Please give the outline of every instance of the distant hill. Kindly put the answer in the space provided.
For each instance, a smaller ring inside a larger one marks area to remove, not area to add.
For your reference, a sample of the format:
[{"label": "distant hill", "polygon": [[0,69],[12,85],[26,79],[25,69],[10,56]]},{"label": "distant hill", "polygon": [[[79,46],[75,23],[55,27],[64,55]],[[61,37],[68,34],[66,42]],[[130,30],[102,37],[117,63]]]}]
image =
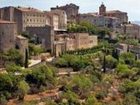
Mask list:
[{"label": "distant hill", "polygon": [[139,25],[140,25],[140,21],[133,21],[131,22]]}]

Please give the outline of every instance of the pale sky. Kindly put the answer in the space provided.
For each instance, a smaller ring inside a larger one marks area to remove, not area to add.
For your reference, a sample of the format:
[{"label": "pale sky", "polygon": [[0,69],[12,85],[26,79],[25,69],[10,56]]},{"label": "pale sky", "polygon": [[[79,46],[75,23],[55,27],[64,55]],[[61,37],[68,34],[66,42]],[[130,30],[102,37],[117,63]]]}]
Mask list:
[{"label": "pale sky", "polygon": [[119,10],[123,11],[128,12],[129,20],[134,21],[140,21],[140,0],[0,0],[0,7],[9,6],[28,6],[37,8],[43,10],[50,10],[50,7],[55,7],[56,5],[60,5],[59,6],[71,3],[75,3],[76,5],[80,6],[80,13],[94,12],[98,11],[98,8],[103,1],[107,8],[107,10]]}]

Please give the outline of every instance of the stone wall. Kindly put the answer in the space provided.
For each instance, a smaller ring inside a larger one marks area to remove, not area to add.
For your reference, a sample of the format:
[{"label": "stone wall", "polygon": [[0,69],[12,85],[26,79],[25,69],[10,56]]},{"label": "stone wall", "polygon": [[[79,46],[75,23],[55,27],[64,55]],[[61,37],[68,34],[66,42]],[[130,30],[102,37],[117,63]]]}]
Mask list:
[{"label": "stone wall", "polygon": [[15,48],[15,35],[17,35],[16,24],[13,22],[5,21],[1,21],[0,19],[0,51],[5,52],[9,50],[10,49]]},{"label": "stone wall", "polygon": [[51,8],[51,10],[60,9],[65,11],[67,15],[68,22],[76,22],[76,19],[79,13],[79,6],[76,5],[71,3],[72,4],[68,4],[64,6],[59,6],[61,7],[58,6],[54,8]]},{"label": "stone wall", "polygon": [[26,50],[28,51],[28,39],[19,35],[17,36],[16,37],[16,47],[23,56],[23,62],[25,62],[25,58],[26,54],[25,56]]},{"label": "stone wall", "polygon": [[126,35],[128,37],[133,38],[140,39],[140,26],[135,24],[124,24],[121,28],[121,33]]},{"label": "stone wall", "polygon": [[33,36],[37,36],[39,38],[40,42],[42,42],[43,47],[47,50],[51,50],[52,51],[53,44],[54,40],[54,32],[51,26],[47,26],[43,27],[29,27],[25,28],[27,29],[27,33],[28,31],[30,35]]},{"label": "stone wall", "polygon": [[0,18],[3,20],[13,21],[17,23],[17,25],[18,33],[21,34],[22,32],[26,31],[26,27],[42,27],[46,25],[46,18],[44,12],[38,10],[33,8],[16,7],[3,7],[5,8],[0,8]]},{"label": "stone wall", "polygon": [[91,48],[98,45],[98,40],[97,36],[91,35],[91,36],[87,33],[69,33],[71,34],[56,35],[55,36],[56,38],[54,39],[56,39],[54,44],[55,46],[53,48],[54,54],[56,54],[56,56],[57,56],[66,51],[72,51],[80,49],[86,49]]}]

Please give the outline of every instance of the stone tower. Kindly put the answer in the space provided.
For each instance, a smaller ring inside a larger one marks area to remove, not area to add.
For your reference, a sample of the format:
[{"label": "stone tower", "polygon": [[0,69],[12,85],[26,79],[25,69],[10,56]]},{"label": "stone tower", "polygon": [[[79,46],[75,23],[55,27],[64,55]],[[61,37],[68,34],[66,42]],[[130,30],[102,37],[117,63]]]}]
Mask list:
[{"label": "stone tower", "polygon": [[101,7],[100,5],[99,10],[99,15],[105,16],[106,14],[106,7],[102,1]]}]

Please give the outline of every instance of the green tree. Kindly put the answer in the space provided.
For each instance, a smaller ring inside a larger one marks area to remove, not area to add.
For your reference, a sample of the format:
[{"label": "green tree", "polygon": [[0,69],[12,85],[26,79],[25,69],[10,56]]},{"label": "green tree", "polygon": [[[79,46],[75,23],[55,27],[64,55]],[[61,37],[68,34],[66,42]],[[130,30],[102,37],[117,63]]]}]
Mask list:
[{"label": "green tree", "polygon": [[122,85],[120,85],[120,91],[123,93],[128,94],[126,93],[131,93],[138,92],[140,88],[140,79],[136,80],[138,81],[134,81],[128,80],[124,81]]},{"label": "green tree", "polygon": [[25,68],[28,68],[28,58],[29,60],[28,55],[28,50],[26,48],[25,55]]},{"label": "green tree", "polygon": [[7,101],[6,97],[2,94],[0,94],[0,104],[2,105],[6,105]]},{"label": "green tree", "polygon": [[68,32],[80,32],[80,33],[84,32],[88,32],[90,34],[96,34],[98,29],[97,28],[96,26],[87,21],[81,21],[79,24],[73,23],[68,24],[68,28],[67,26]]},{"label": "green tree", "polygon": [[54,61],[54,65],[58,67],[68,67],[68,62],[63,58],[59,58]]},{"label": "green tree", "polygon": [[[19,51],[20,50],[14,49],[10,49],[10,50],[5,53],[4,53],[1,55],[2,59],[6,62],[12,62],[13,63],[14,61],[15,64],[23,66],[23,62],[22,55]],[[5,63],[5,65],[6,65],[6,64]]]},{"label": "green tree", "polygon": [[40,46],[29,43],[29,54],[30,56],[34,56],[39,55],[39,54],[44,52],[44,49]]},{"label": "green tree", "polygon": [[110,55],[109,55],[107,56],[106,57],[106,67],[111,68],[111,69],[116,67],[117,64],[117,60]]},{"label": "green tree", "polygon": [[73,91],[79,95],[81,95],[81,97],[83,97],[87,95],[90,91],[91,90],[93,85],[91,80],[87,77],[86,77],[83,75],[77,75],[79,76],[74,76],[71,81],[69,85],[68,83],[68,88],[69,88]]},{"label": "green tree", "polygon": [[94,95],[89,95],[87,99],[86,100],[85,105],[102,105],[102,104],[98,102],[98,101]]},{"label": "green tree", "polygon": [[133,64],[135,60],[135,55],[129,52],[124,52],[126,53],[122,53],[119,58],[119,60],[125,61],[123,62],[130,65],[134,65]]},{"label": "green tree", "polygon": [[131,94],[127,94],[124,99],[123,101],[123,105],[129,105],[131,103],[133,105],[139,105],[137,102],[137,100],[135,96]]},{"label": "green tree", "polygon": [[21,72],[22,71],[21,67],[13,63],[6,65],[6,70],[8,73],[12,73]]},{"label": "green tree", "polygon": [[106,28],[102,29],[104,28],[100,29],[98,29],[98,32],[99,38],[104,39],[106,35],[110,35],[110,30]]},{"label": "green tree", "polygon": [[125,78],[125,77],[129,77],[128,78],[134,75],[132,74],[135,74],[135,71],[130,70],[127,65],[123,64],[118,64],[117,68],[116,68],[118,75]]},{"label": "green tree", "polygon": [[2,104],[2,105],[6,103],[9,98],[11,98],[11,94],[13,90],[13,85],[14,87],[12,80],[8,74],[4,74],[0,73],[0,104]]},{"label": "green tree", "polygon": [[79,99],[78,95],[73,92],[69,90],[68,91],[63,94],[62,94],[61,98],[64,99],[66,99],[66,102],[63,102],[63,99],[62,102],[63,103],[70,105],[76,105],[74,104],[78,103],[78,97]]},{"label": "green tree", "polygon": [[134,64],[135,67],[140,68],[140,60],[137,60]]},{"label": "green tree", "polygon": [[38,89],[39,88],[42,86],[48,86],[49,87],[55,85],[56,82],[55,73],[53,69],[54,68],[49,67],[45,65],[42,65],[38,67],[33,69],[31,74],[29,74],[26,76],[26,80],[30,83],[32,84],[36,84]]},{"label": "green tree", "polygon": [[23,100],[25,95],[27,94],[30,88],[28,84],[29,83],[27,83],[23,80],[18,83],[18,88],[19,100]]},{"label": "green tree", "polygon": [[10,91],[13,85],[13,84],[12,80],[8,74],[1,74],[0,72],[0,91],[2,91],[6,90]]},{"label": "green tree", "polygon": [[125,41],[127,44],[136,46],[139,45],[139,40],[135,39],[131,39],[133,38],[129,39],[126,39]]},{"label": "green tree", "polygon": [[80,25],[87,28],[87,32],[89,32],[91,34],[96,34],[98,29],[97,28],[96,26],[87,21],[82,21],[78,24]]}]

